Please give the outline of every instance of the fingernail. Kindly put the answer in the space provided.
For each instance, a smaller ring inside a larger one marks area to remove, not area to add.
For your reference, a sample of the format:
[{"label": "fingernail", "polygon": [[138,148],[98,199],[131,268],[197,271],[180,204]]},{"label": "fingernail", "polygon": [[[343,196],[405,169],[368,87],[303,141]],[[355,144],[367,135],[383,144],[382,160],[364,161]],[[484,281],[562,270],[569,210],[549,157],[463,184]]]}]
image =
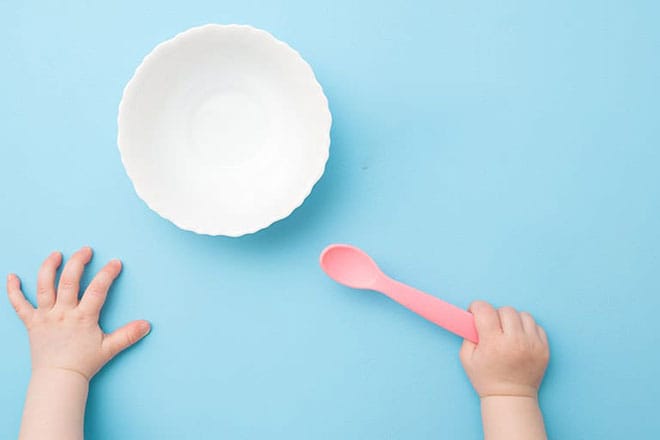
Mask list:
[{"label": "fingernail", "polygon": [[16,275],[13,273],[9,273],[7,276],[7,281],[11,281]]},{"label": "fingernail", "polygon": [[140,327],[141,332],[146,336],[150,331],[151,330],[151,326],[149,322],[145,321],[143,322],[141,322]]},{"label": "fingernail", "polygon": [[123,265],[120,259],[111,259],[108,264],[119,274],[123,269]]},{"label": "fingernail", "polygon": [[93,257],[94,254],[92,248],[89,246],[85,246],[81,248],[81,252],[83,252],[86,259],[85,261],[90,262]]}]

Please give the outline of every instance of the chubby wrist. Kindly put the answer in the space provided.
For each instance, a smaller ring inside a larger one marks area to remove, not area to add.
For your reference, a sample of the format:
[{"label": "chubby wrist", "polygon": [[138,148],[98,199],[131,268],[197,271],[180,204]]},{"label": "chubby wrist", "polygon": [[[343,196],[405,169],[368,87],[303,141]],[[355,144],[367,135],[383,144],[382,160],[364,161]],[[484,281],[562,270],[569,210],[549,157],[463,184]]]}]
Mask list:
[{"label": "chubby wrist", "polygon": [[516,397],[537,398],[538,394],[538,387],[526,384],[500,382],[502,383],[493,383],[485,386],[475,387],[480,398],[493,397]]},{"label": "chubby wrist", "polygon": [[538,397],[536,395],[532,396],[524,395],[487,395],[480,397],[482,408],[492,407],[505,408],[509,408],[514,411],[522,408],[539,407]]},{"label": "chubby wrist", "polygon": [[64,383],[78,385],[83,385],[88,388],[90,378],[81,372],[74,369],[59,367],[33,367],[31,375],[31,381],[47,381],[53,383]]},{"label": "chubby wrist", "polygon": [[502,439],[508,439],[547,440],[541,409],[537,398],[530,396],[516,396],[493,395],[481,397],[481,410],[485,440]]}]

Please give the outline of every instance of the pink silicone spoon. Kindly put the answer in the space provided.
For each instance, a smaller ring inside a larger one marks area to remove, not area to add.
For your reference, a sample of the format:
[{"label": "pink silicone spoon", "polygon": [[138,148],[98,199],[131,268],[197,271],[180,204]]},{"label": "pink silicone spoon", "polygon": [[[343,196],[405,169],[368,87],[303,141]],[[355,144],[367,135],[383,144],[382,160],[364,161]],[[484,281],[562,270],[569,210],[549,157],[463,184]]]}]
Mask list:
[{"label": "pink silicone spoon", "polygon": [[328,276],[337,282],[353,288],[374,290],[382,293],[400,304],[430,321],[474,343],[479,341],[472,314],[464,310],[435,297],[406,285],[389,277],[381,271],[373,259],[359,248],[344,244],[334,244],[329,246],[321,253],[320,260],[321,266]]}]

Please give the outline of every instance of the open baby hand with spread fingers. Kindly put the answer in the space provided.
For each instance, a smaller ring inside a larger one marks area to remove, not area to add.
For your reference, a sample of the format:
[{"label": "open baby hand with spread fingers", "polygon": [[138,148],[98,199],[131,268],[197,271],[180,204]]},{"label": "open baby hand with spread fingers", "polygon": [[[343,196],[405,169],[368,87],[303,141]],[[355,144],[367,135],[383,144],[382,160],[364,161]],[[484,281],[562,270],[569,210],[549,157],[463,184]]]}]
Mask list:
[{"label": "open baby hand with spread fingers", "polygon": [[510,307],[504,307],[497,310],[487,303],[478,301],[470,305],[479,337],[478,345],[465,339],[460,352],[460,359],[467,374],[481,401],[484,436],[486,440],[534,440],[547,438],[538,401],[538,393],[549,359],[549,346],[546,334],[529,313],[517,311]]},{"label": "open baby hand with spread fingers", "polygon": [[111,285],[121,271],[121,261],[112,260],[99,270],[79,300],[80,282],[85,267],[92,258],[92,248],[84,247],[75,253],[63,268],[57,289],[55,285],[57,271],[62,262],[62,255],[58,252],[52,253],[44,262],[39,271],[37,279],[37,305],[36,309],[26,298],[21,290],[20,279],[11,273],[7,279],[7,290],[9,298],[17,314],[24,324],[29,335],[32,365],[32,374],[24,411],[20,435],[20,440],[45,439],[83,439],[84,410],[87,397],[89,380],[109,361],[120,352],[137,342],[149,332],[150,326],[146,320],[134,321],[109,334],[104,333],[98,322],[100,313]]}]

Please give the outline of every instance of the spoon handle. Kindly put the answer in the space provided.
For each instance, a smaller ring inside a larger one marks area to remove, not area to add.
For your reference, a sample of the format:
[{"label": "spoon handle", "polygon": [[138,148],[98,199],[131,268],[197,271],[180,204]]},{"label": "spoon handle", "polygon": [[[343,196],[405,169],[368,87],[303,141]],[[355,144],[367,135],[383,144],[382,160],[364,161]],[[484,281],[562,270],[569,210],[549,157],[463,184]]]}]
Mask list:
[{"label": "spoon handle", "polygon": [[435,297],[393,279],[387,278],[383,282],[379,283],[377,290],[381,292],[393,300],[428,320],[458,335],[475,343],[478,343],[478,336],[475,325],[473,315],[469,312]]}]

